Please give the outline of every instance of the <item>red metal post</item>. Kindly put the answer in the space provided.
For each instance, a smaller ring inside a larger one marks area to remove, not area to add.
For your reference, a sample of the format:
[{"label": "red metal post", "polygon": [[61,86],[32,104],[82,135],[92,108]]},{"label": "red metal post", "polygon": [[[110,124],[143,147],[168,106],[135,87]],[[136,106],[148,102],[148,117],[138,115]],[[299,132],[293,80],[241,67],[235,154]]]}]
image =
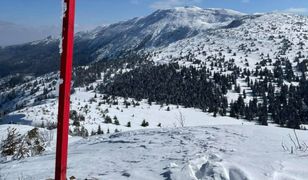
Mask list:
[{"label": "red metal post", "polygon": [[66,180],[67,161],[68,141],[69,118],[70,106],[71,76],[72,78],[72,65],[73,53],[74,29],[75,7],[75,0],[64,0],[64,15],[63,19],[62,40],[61,66],[60,71],[60,75],[61,81],[59,91],[60,89],[59,97],[58,116],[57,137],[56,154],[55,177],[56,180]]}]

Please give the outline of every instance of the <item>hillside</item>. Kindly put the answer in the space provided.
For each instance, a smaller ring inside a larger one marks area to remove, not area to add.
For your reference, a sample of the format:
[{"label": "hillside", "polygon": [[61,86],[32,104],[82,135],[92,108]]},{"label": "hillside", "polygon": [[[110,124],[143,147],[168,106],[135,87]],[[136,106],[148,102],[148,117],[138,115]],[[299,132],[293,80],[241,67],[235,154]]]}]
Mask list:
[{"label": "hillside", "polygon": [[[71,106],[69,127],[70,145],[69,176],[74,176],[78,179],[143,179],[147,177],[154,179],[258,180],[263,179],[288,180],[303,180],[308,176],[306,167],[308,114],[308,17],[284,13],[246,14],[226,9],[204,9],[196,7],[179,7],[170,9],[158,10],[149,15],[97,28],[93,31],[83,32],[75,34],[74,65],[71,98]],[[4,144],[7,135],[16,136],[16,149],[0,154],[0,179],[47,179],[53,176],[55,136],[57,121],[59,78],[59,40],[48,36],[46,39],[20,45],[0,48],[0,145]],[[89,163],[94,165],[88,168]]]},{"label": "hillside", "polygon": [[[128,98],[143,99],[161,104],[171,104],[200,109],[205,112],[238,118],[257,121],[261,124],[266,125],[273,122],[282,126],[297,128],[308,122],[308,99],[307,92],[308,84],[306,76],[307,70],[307,45],[308,17],[282,13],[270,13],[254,15],[247,15],[235,11],[222,9],[203,9],[196,7],[183,7],[164,10],[159,10],[145,17],[136,18],[126,21],[98,28],[90,32],[76,33],[75,63],[83,66],[75,67],[74,74],[74,88],[86,87],[87,91]],[[47,99],[54,99],[56,94],[58,77],[56,72],[38,76],[36,69],[43,72],[54,71],[48,68],[58,69],[53,52],[49,47],[54,47],[58,40],[50,38],[44,40],[18,46],[3,48],[4,57],[12,56],[22,71],[18,70],[14,64],[11,68],[18,73],[1,79],[0,110],[6,114],[15,110],[42,103]],[[9,70],[7,61],[11,58],[0,58],[0,62],[4,63],[5,70]],[[18,62],[19,56],[24,54],[22,61]],[[48,52],[48,57],[39,53]],[[27,54],[28,50],[32,50],[34,54]],[[28,67],[31,74],[26,73]],[[28,56],[31,60],[23,59]],[[54,61],[49,64],[46,60]],[[34,48],[44,48],[44,50]],[[10,49],[14,51],[5,51]],[[19,51],[14,53],[15,49]]]},{"label": "hillside", "polygon": [[[77,33],[75,38],[74,65],[84,65],[94,61],[103,59],[107,57],[111,57],[118,56],[124,53],[132,51],[142,51],[153,48],[166,46],[173,42],[192,37],[204,32],[209,29],[214,28],[219,28],[226,25],[243,14],[231,10],[215,9],[203,9],[196,7],[188,7],[184,8],[179,8],[164,10],[159,10],[145,17],[135,18],[127,21],[121,22],[107,26],[99,27],[92,31],[88,32],[83,32]],[[0,64],[3,69],[0,74],[1,77],[17,72],[22,73],[40,75],[57,70],[59,65],[58,46],[59,42],[57,38],[49,37],[43,40],[16,46],[12,46],[0,48]],[[51,66],[43,66],[48,64]]]}]

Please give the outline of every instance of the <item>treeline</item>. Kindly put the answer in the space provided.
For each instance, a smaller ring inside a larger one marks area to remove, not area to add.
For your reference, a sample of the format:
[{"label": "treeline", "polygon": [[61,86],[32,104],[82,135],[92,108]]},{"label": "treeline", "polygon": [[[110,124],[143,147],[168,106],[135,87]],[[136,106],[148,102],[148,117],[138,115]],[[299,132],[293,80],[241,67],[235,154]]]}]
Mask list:
[{"label": "treeline", "polygon": [[[113,77],[98,87],[99,92],[114,96],[131,97],[139,100],[144,99],[148,99],[149,105],[153,102],[182,105],[186,107],[192,107],[199,108],[203,111],[213,113],[215,117],[218,114],[255,121],[262,125],[268,125],[268,122],[272,122],[281,125],[279,126],[299,129],[301,124],[308,123],[308,82],[305,75],[302,62],[298,64],[298,70],[302,70],[302,77],[296,76],[290,62],[286,59],[281,59],[273,63],[274,68],[273,71],[266,68],[259,68],[263,66],[268,66],[270,59],[263,61],[263,65],[257,66],[256,71],[250,71],[246,69],[234,68],[232,73],[211,72],[212,66],[208,68],[204,65],[193,67],[181,67],[176,63],[161,65],[152,65],[150,64],[138,67],[128,72],[118,73]],[[241,91],[241,87],[237,83],[237,78],[244,78],[251,91],[249,95],[252,99],[245,103],[248,94],[244,91]],[[239,99],[229,104],[226,96],[229,89],[239,93]],[[299,85],[291,85],[296,82]],[[290,83],[283,83],[285,81]]]},{"label": "treeline", "polygon": [[297,64],[297,69],[301,76],[296,76],[288,59],[281,58],[275,62],[273,71],[266,68],[256,70],[252,75],[259,78],[255,81],[250,80],[250,76],[246,76],[246,81],[252,92],[253,100],[250,100],[248,104],[245,104],[242,96],[239,97],[238,100],[230,104],[230,116],[232,117],[243,118],[249,120],[255,120],[262,125],[267,125],[269,120],[283,127],[299,129],[301,124],[308,124],[308,82],[305,74],[307,65],[307,60]]},{"label": "treeline", "polygon": [[98,89],[100,92],[115,96],[132,97],[138,100],[144,99],[148,99],[149,105],[153,102],[182,105],[186,107],[194,107],[199,108],[205,112],[213,112],[215,116],[218,113],[223,116],[227,114],[228,104],[226,94],[228,89],[231,89],[236,78],[234,74],[228,75],[222,75],[218,73],[212,74],[209,69],[204,67],[200,69],[192,67],[181,67],[176,63],[171,64],[154,66],[155,65],[148,65],[140,67],[128,72],[116,75],[111,82],[100,85]]}]

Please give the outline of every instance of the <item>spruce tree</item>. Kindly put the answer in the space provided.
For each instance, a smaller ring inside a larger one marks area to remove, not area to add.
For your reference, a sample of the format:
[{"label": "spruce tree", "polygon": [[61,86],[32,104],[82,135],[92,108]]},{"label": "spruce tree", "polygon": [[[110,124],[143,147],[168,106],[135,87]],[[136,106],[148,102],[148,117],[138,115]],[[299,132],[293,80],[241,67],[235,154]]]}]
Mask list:
[{"label": "spruce tree", "polygon": [[131,127],[131,122],[130,121],[128,122],[127,123],[126,127]]},{"label": "spruce tree", "polygon": [[141,126],[144,127],[150,126],[149,125],[149,123],[144,119],[142,122]]},{"label": "spruce tree", "polygon": [[21,141],[21,136],[17,130],[16,128],[8,128],[7,131],[7,138],[2,141],[0,151],[1,149],[1,155],[4,156],[9,156],[14,155],[18,147],[18,145]]},{"label": "spruce tree", "polygon": [[120,124],[117,117],[115,115],[114,120],[114,124],[116,125],[120,125]]},{"label": "spruce tree", "polygon": [[112,118],[111,120],[110,116],[106,115],[105,120],[104,122],[108,124],[111,124],[112,122]]},{"label": "spruce tree", "polygon": [[104,132],[102,130],[100,124],[98,127],[97,134],[100,135],[100,134],[104,134]]}]

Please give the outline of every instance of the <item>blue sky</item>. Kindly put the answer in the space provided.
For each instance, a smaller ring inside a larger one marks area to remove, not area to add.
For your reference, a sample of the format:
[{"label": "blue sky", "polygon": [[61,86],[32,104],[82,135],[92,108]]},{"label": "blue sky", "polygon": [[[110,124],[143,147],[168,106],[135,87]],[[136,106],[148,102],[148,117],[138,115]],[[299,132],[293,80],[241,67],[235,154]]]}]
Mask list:
[{"label": "blue sky", "polygon": [[[204,8],[212,7],[221,8],[228,8],[247,13],[277,11],[275,10],[284,11],[288,11],[305,14],[308,14],[308,0],[76,0],[76,22],[79,26],[92,28],[91,27],[103,24],[108,24],[138,16],[144,16],[159,8],[168,8],[177,6],[194,5]],[[22,24],[34,26],[49,25],[53,25],[57,26],[60,24],[61,4],[61,0],[0,0],[0,21],[6,21],[18,24]]]}]

